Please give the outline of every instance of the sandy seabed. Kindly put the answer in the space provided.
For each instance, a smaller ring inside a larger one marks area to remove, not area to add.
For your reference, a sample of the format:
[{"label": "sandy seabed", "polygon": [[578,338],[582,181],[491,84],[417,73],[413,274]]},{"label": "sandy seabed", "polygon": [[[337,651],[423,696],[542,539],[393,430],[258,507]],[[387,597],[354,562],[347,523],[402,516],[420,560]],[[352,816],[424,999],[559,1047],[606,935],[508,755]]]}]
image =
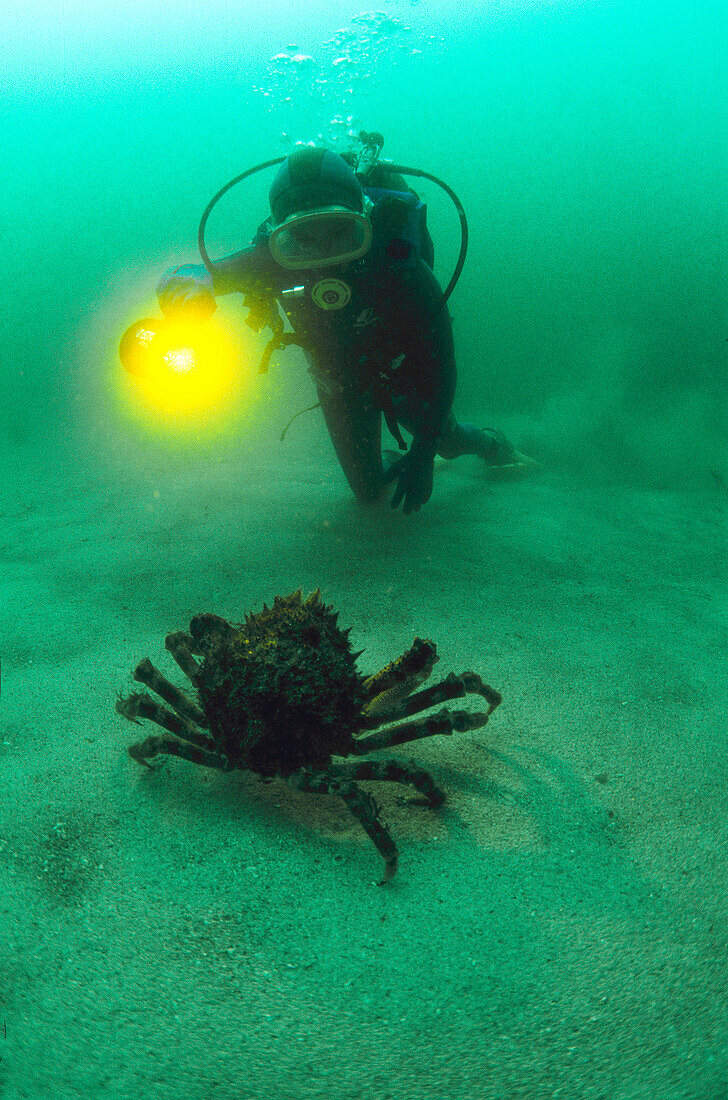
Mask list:
[{"label": "sandy seabed", "polygon": [[[474,459],[463,459],[439,471],[431,504],[412,517],[354,504],[330,453],[295,444],[275,454],[180,463],[169,469],[66,480],[8,474],[1,491],[2,693],[0,700],[0,1094],[3,1099],[366,1100],[573,1098],[718,1100],[728,1096],[728,806],[725,537],[728,502],[721,487],[695,494],[587,484],[550,471],[530,483],[489,484]],[[414,743],[386,755],[417,759],[448,793],[441,811],[410,804],[405,787],[371,785],[400,851],[400,871],[391,884],[378,888],[382,860],[343,804],[243,774],[210,772],[173,758],[148,771],[131,761],[125,747],[143,734],[114,713],[116,694],[131,688],[130,669],[145,654],[176,678],[162,639],[204,609],[235,619],[299,585],[339,608],[365,671],[382,666],[420,634],[438,643],[441,673],[473,668],[504,695],[487,729]]]}]

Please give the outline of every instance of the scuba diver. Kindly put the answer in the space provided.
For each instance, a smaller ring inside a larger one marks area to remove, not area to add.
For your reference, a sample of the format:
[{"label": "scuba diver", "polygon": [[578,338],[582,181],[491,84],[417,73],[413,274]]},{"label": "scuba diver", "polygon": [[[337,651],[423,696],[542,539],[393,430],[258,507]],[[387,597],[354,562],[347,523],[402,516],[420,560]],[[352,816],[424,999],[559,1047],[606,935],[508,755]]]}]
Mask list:
[{"label": "scuba diver", "polygon": [[[302,145],[275,162],[280,164],[269,192],[271,214],[247,248],[211,263],[201,243],[204,265],[184,265],[164,274],[156,290],[166,318],[191,317],[204,321],[216,310],[216,296],[242,291],[250,312],[246,320],[258,332],[266,324],[274,333],[264,355],[266,365],[272,351],[295,343],[304,350],[335,452],[354,495],[362,502],[377,499],[388,482],[396,482],[391,504],[411,514],[431,497],[435,456],[451,459],[464,454],[479,455],[488,465],[515,469],[537,464],[517,453],[501,432],[458,422],[451,411],[457,382],[451,319],[444,304],[453,284],[444,294],[433,273],[434,248],[426,224],[426,208],[396,168],[377,159],[384,139],[378,134],[360,134],[363,151],[342,156],[326,148]],[[382,450],[381,429],[382,416],[403,454]],[[407,450],[400,427],[413,436]],[[282,309],[292,331],[286,330],[278,308]]]}]

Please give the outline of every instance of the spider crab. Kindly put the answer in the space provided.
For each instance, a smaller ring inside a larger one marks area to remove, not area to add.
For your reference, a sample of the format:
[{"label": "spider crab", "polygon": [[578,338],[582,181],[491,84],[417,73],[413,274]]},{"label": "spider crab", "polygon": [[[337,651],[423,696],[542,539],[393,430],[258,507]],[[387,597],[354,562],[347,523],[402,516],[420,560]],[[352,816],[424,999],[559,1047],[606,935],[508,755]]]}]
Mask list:
[{"label": "spider crab", "polygon": [[[116,710],[130,721],[149,720],[166,731],[129,746],[130,756],[144,766],[157,755],[172,754],[194,763],[223,770],[247,769],[265,778],[283,777],[301,791],[337,794],[366,831],[386,863],[382,883],[390,880],[397,870],[398,852],[373,797],[358,786],[360,779],[411,784],[425,803],[437,808],[446,798],[428,773],[413,762],[380,759],[334,762],[334,757],[360,756],[429,736],[467,731],[484,726],[503,697],[472,671],[450,676],[426,689],[415,691],[430,675],[438,658],[435,644],[417,637],[403,655],[369,677],[359,674],[347,631],[337,627],[338,614],[322,602],[318,590],[304,600],[300,590],[285,597],[276,596],[271,607],[247,616],[239,626],[208,612],[193,617],[189,631],[168,634],[164,645],[195,689],[196,700],[175,686],[145,657],[132,674],[155,694],[139,692],[117,699]],[[446,708],[408,721],[412,716],[470,693],[484,697],[488,709],[474,712]]]}]

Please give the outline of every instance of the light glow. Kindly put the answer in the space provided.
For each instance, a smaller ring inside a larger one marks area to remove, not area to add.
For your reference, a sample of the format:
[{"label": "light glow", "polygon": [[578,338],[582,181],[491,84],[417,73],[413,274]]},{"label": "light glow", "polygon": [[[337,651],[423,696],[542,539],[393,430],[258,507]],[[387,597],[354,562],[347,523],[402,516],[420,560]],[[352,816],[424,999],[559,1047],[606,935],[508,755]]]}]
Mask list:
[{"label": "light glow", "polygon": [[158,355],[151,356],[145,370],[135,378],[135,387],[149,406],[166,416],[202,413],[227,404],[231,399],[239,370],[233,342],[220,326],[211,322],[203,324],[187,322],[180,322],[168,326],[163,332],[164,344]]},{"label": "light glow", "polygon": [[198,366],[197,358],[193,349],[189,347],[171,349],[164,357],[165,361],[171,370],[178,373],[186,373]]}]

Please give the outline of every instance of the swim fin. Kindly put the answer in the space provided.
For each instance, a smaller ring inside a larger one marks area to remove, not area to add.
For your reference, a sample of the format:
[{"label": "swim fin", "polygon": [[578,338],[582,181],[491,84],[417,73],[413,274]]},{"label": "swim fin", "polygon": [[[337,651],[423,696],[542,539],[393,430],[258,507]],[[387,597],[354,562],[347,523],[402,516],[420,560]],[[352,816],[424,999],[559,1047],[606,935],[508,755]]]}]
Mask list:
[{"label": "swim fin", "polygon": [[514,450],[507,462],[494,464],[486,463],[485,468],[486,477],[491,480],[516,480],[536,475],[542,472],[544,468],[542,464],[530,457],[520,452]]}]

